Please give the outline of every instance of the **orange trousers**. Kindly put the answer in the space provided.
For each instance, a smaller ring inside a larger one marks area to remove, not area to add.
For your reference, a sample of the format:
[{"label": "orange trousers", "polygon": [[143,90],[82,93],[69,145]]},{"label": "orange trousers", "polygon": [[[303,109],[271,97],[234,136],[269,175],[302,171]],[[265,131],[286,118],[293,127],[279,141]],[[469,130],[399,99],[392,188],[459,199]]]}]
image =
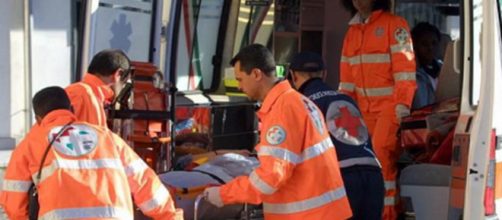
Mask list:
[{"label": "orange trousers", "polygon": [[400,153],[400,149],[397,143],[397,134],[399,127],[394,111],[388,112],[379,112],[377,113],[363,112],[363,118],[369,130],[372,140],[373,148],[382,166],[382,170],[385,182],[385,187],[386,191],[385,195],[383,215],[383,220],[393,220],[397,219],[397,211],[396,207],[397,197],[396,179],[397,175],[397,163]]}]

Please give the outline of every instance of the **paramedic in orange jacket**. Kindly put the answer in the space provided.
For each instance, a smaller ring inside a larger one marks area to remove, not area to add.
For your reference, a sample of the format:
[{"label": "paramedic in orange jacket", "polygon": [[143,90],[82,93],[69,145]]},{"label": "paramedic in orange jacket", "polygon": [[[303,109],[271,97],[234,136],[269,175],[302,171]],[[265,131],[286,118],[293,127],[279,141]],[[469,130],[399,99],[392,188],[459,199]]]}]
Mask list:
[{"label": "paramedic in orange jacket", "polygon": [[122,51],[117,49],[107,49],[100,52],[94,56],[88,68],[88,70],[81,81],[70,85],[65,89],[71,101],[75,115],[78,120],[101,126],[107,126],[106,114],[104,109],[107,104],[111,103],[114,97],[114,92],[111,87],[121,80],[121,76],[127,76],[130,70],[130,61],[126,54]]},{"label": "paramedic in orange jacket", "polygon": [[233,59],[231,63],[234,67],[235,78],[239,83],[239,88],[250,98],[263,103],[257,114],[261,122],[261,130],[260,141],[255,148],[261,165],[248,176],[241,176],[222,186],[207,188],[204,192],[205,198],[211,203],[219,207],[227,204],[242,203],[263,204],[265,219],[347,219],[352,215],[340,173],[336,152],[332,143],[321,112],[312,102],[293,89],[287,81],[279,81],[275,76],[275,64],[273,56],[263,45],[253,44],[242,49]]},{"label": "paramedic in orange jacket", "polygon": [[[134,214],[131,194],[134,199],[134,203],[147,215],[155,219],[182,219],[182,210],[175,210],[172,198],[152,169],[147,166],[122,139],[105,128],[78,121],[70,110],[70,102],[64,90],[59,87],[50,87],[42,90],[33,97],[33,104],[38,126],[34,127],[14,150],[5,173],[0,198],[0,203],[11,220],[28,219],[28,190],[35,180],[38,193],[40,208],[38,215],[40,219],[75,219],[79,218],[92,219],[133,219]],[[52,138],[57,138],[49,149],[43,166],[40,181],[36,178],[39,171],[43,156]]]},{"label": "paramedic in orange jacket", "polygon": [[373,146],[378,158],[381,163],[385,181],[386,192],[384,214],[384,219],[396,219],[395,207],[396,201],[396,179],[397,171],[396,162],[399,156],[396,136],[401,118],[408,115],[416,87],[415,76],[415,59],[407,22],[402,18],[389,13],[390,1],[386,0],[342,0],[346,8],[351,11],[354,16],[349,23],[349,28],[344,40],[340,68],[340,79],[339,90],[352,96],[359,106],[372,138]]}]

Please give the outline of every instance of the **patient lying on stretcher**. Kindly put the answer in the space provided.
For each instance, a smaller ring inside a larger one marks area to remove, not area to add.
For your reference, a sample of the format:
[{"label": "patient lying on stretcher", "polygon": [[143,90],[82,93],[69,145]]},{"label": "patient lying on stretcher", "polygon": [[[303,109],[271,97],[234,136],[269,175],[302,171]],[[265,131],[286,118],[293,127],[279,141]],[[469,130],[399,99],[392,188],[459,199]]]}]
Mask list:
[{"label": "patient lying on stretcher", "polygon": [[[177,171],[172,171],[159,175],[162,182],[171,189],[177,207],[184,210],[184,219],[193,219],[194,203],[196,196],[203,192],[204,188],[208,186],[220,185],[228,182],[238,176],[245,175],[249,175],[254,168],[258,166],[258,160],[254,157],[249,157],[249,151],[245,150],[231,151],[218,150],[217,152],[211,152],[193,155],[187,155],[178,159],[176,167],[180,168],[183,167],[187,170]],[[226,206],[219,209],[203,201],[199,209],[198,217],[202,219],[226,219],[239,218],[243,209],[243,205],[238,205]],[[201,164],[194,167],[194,164]]]}]

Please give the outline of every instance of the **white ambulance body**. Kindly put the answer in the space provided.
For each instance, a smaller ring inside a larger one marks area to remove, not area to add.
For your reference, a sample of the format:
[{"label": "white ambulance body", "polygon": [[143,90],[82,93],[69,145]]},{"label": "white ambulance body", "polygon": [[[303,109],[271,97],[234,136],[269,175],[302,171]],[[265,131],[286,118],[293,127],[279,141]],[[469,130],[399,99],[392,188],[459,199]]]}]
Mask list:
[{"label": "white ambulance body", "polygon": [[[0,87],[0,102],[7,107],[0,109],[0,117],[5,123],[0,124],[0,149],[12,149],[33,123],[30,104],[31,96],[41,88],[53,85],[65,86],[81,77],[91,57],[100,50],[111,47],[120,48],[128,52],[133,60],[153,63],[161,69],[167,81],[175,80],[178,89],[187,93],[197,93],[192,98],[195,104],[211,102],[208,94],[230,103],[235,99],[229,95],[237,94],[229,62],[242,46],[252,43],[262,43],[272,49],[279,64],[283,66],[294,52],[307,49],[317,51],[325,58],[329,74],[328,83],[334,87],[338,84],[338,69],[341,45],[350,16],[341,6],[339,0],[260,1],[229,0],[63,0],[5,0],[0,8],[0,58],[3,62],[0,67]],[[395,12],[407,14],[413,21],[408,20],[411,26],[422,19],[431,19],[437,16],[443,21],[441,30],[448,33],[454,40],[449,47],[449,61],[442,67],[450,70],[449,83],[457,82],[460,101],[460,115],[456,125],[451,166],[436,166],[428,170],[431,175],[425,176],[420,173],[411,173],[421,180],[415,184],[410,180],[401,186],[403,197],[411,198],[412,208],[409,214],[417,219],[497,219],[498,213],[502,213],[502,105],[501,33],[501,0],[394,0]],[[435,172],[446,179],[446,184],[434,185]],[[419,11],[417,5],[433,8],[433,13],[427,10]],[[496,149],[494,160],[490,160],[490,149]],[[296,9],[287,13],[283,10],[286,6]],[[491,144],[492,134],[497,137],[495,144]]]}]

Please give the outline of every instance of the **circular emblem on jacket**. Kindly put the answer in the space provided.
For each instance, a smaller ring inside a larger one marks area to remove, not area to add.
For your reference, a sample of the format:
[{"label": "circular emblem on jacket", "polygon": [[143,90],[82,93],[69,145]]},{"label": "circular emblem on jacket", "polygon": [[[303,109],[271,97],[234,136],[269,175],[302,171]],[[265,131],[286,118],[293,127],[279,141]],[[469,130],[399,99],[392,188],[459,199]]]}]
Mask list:
[{"label": "circular emblem on jacket", "polygon": [[379,27],[376,28],[374,33],[376,37],[381,37],[383,36],[385,32],[384,28],[379,26]]},{"label": "circular emblem on jacket", "polygon": [[351,103],[347,101],[341,100],[331,102],[328,108],[326,115],[326,123],[329,131],[332,136],[337,140],[343,143],[351,145],[360,145],[368,141],[369,137],[368,130],[362,118],[360,113],[356,107]]},{"label": "circular emblem on jacket", "polygon": [[396,29],[394,35],[397,42],[401,45],[405,44],[408,41],[409,35],[408,31],[404,28],[401,27]]},{"label": "circular emblem on jacket", "polygon": [[[80,156],[85,155],[93,151],[96,147],[98,138],[96,131],[92,128],[88,126],[79,124],[74,124],[67,127],[61,134],[53,143],[53,146],[56,151],[64,155],[76,157]],[[49,133],[49,141],[55,138],[62,128],[64,126],[59,126],[52,129]]]},{"label": "circular emblem on jacket", "polygon": [[266,133],[266,140],[269,144],[273,145],[277,145],[282,143],[285,141],[286,137],[286,132],[281,126],[277,125],[276,125],[269,128]]}]

